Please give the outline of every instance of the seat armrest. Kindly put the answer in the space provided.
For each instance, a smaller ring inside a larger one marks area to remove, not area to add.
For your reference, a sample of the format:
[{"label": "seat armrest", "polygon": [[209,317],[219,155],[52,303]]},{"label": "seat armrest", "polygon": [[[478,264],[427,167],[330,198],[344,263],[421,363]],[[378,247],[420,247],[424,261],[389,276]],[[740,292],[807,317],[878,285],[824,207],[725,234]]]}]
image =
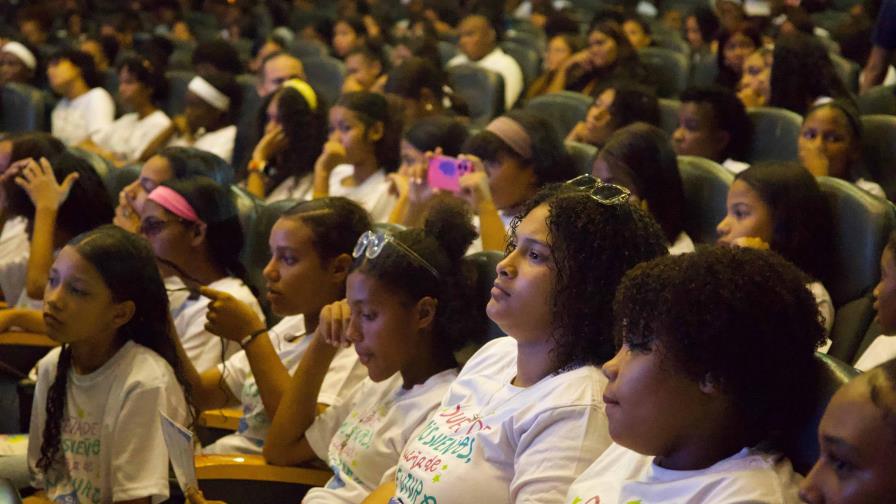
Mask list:
[{"label": "seat armrest", "polygon": [[196,455],[195,460],[197,480],[245,480],[279,482],[315,486],[323,486],[332,476],[331,471],[304,467],[289,467],[269,465],[261,455]]}]

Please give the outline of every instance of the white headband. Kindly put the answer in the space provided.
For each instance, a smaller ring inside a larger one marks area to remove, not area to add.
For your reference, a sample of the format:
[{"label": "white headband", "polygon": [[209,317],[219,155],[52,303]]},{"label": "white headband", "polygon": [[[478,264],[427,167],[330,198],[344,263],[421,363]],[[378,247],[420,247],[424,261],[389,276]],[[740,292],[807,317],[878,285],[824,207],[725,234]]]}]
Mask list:
[{"label": "white headband", "polygon": [[15,55],[23,64],[31,70],[35,70],[37,64],[37,60],[31,51],[27,47],[20,43],[15,41],[10,41],[3,45],[1,50]]},{"label": "white headband", "polygon": [[188,84],[187,89],[198,96],[211,106],[222,111],[228,111],[230,104],[230,98],[213,86],[202,77],[196,76]]}]

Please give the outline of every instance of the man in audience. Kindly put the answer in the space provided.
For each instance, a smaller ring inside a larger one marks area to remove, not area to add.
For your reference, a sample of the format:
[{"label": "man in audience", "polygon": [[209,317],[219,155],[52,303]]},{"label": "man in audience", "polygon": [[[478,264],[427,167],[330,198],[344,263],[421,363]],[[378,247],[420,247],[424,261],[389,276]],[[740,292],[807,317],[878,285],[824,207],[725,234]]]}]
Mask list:
[{"label": "man in audience", "polygon": [[463,19],[459,27],[459,36],[458,47],[461,53],[450,60],[447,65],[449,67],[468,63],[472,63],[483,68],[496,72],[502,76],[504,81],[505,101],[505,107],[509,110],[519,97],[524,85],[523,75],[519,65],[512,57],[503,52],[497,44],[497,33],[486,17],[474,14]]},{"label": "man in audience", "polygon": [[259,84],[257,89],[259,96],[264,97],[268,96],[279,88],[285,81],[296,78],[305,80],[305,75],[302,63],[299,59],[283,51],[271,54],[264,59],[261,65],[260,72]]}]

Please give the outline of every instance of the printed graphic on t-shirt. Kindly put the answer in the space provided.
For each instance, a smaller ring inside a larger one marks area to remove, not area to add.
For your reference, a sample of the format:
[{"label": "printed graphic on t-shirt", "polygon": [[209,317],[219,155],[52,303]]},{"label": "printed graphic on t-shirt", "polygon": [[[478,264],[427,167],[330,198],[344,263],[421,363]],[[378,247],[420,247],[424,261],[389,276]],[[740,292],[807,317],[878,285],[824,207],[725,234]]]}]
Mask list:
[{"label": "printed graphic on t-shirt", "polygon": [[78,409],[75,415],[63,419],[61,429],[60,451],[64,459],[64,468],[58,463],[56,469],[49,471],[45,478],[48,496],[56,503],[98,503],[112,500],[103,496],[99,484],[101,480],[100,469],[101,440],[100,439],[102,423],[85,417],[84,411]]},{"label": "printed graphic on t-shirt", "polygon": [[366,483],[357,475],[358,461],[363,458],[364,451],[370,450],[374,440],[375,433],[382,428],[392,403],[378,405],[374,409],[366,411],[352,410],[333,437],[328,449],[329,464],[334,475],[327,486],[331,489],[337,489],[345,486],[344,480],[349,478],[362,485]]},{"label": "printed graphic on t-shirt", "polygon": [[390,502],[405,504],[437,504],[437,498],[431,494],[435,487],[451,476],[451,469],[459,464],[467,464],[471,462],[478,433],[492,430],[491,426],[485,423],[478,409],[474,412],[464,410],[464,405],[460,404],[440,410],[410,443],[402,454],[397,468],[396,477],[397,496]]},{"label": "printed graphic on t-shirt", "polygon": [[[580,497],[575,497],[569,504],[601,504],[601,500],[599,496],[594,496],[586,500]],[[631,500],[626,502],[625,504],[642,504],[642,502],[639,498],[638,500]]]},{"label": "printed graphic on t-shirt", "polygon": [[251,373],[246,379],[241,390],[242,415],[240,419],[237,432],[253,442],[259,447],[263,447],[264,439],[259,439],[251,434],[266,432],[271,424],[270,420],[263,407],[259,407],[261,403],[260,393],[256,381]]}]

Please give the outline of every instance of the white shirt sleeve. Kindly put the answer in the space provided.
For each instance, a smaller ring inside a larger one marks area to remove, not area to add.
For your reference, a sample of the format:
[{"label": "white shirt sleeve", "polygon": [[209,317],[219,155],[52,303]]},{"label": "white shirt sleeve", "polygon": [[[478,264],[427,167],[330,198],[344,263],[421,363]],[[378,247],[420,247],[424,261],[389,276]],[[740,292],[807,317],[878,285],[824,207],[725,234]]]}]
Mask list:
[{"label": "white shirt sleeve", "polygon": [[104,88],[93,88],[88,93],[88,100],[84,109],[84,115],[87,129],[84,136],[92,136],[113,123],[115,116],[115,108],[114,101],[109,93]]}]

